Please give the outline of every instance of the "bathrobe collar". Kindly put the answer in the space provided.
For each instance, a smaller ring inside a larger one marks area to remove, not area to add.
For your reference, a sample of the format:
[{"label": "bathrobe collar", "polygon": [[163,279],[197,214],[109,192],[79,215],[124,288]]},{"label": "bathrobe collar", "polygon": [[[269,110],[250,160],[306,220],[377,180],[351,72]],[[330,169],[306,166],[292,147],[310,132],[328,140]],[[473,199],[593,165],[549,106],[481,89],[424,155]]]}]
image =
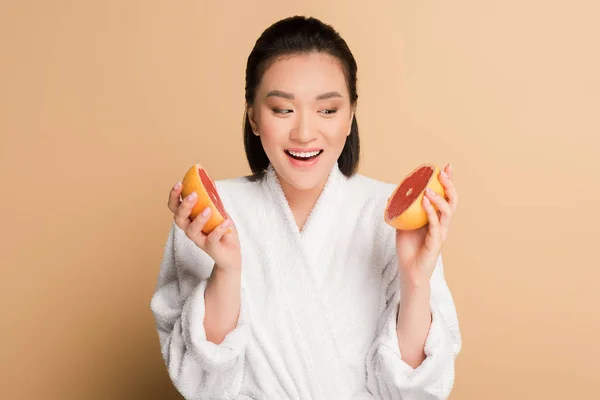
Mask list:
[{"label": "bathrobe collar", "polygon": [[309,253],[316,255],[325,243],[332,243],[327,238],[336,222],[337,216],[332,215],[338,213],[344,196],[343,191],[347,178],[340,170],[337,161],[333,166],[324,187],[306,221],[301,232],[299,230],[288,202],[286,198],[273,166],[269,164],[265,175],[264,184],[276,206],[273,212],[278,213],[278,217],[283,219],[284,227],[295,241]]}]

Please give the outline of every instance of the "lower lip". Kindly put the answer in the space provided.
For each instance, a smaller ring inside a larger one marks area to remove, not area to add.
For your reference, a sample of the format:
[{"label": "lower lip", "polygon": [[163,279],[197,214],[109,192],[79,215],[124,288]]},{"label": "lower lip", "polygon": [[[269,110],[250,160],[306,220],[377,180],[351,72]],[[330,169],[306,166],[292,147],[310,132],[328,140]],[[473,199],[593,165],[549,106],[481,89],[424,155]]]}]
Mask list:
[{"label": "lower lip", "polygon": [[288,158],[293,166],[298,167],[307,167],[312,166],[317,163],[321,156],[322,156],[322,151],[318,156],[311,158],[307,160],[300,160],[296,159],[291,156],[286,152],[287,153],[285,153]]}]

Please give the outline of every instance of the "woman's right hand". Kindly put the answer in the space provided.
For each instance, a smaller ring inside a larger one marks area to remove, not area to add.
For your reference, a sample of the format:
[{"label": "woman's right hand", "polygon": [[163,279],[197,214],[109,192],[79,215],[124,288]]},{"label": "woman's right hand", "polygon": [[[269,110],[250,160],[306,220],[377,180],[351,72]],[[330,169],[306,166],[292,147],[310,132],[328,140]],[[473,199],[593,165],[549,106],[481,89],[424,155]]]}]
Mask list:
[{"label": "woman's right hand", "polygon": [[[174,186],[169,195],[168,206],[169,210],[174,213],[174,220],[177,226],[183,230],[188,238],[211,257],[215,262],[215,267],[224,270],[233,271],[237,271],[241,270],[241,253],[238,235],[235,225],[231,219],[227,219],[219,225],[208,235],[202,232],[202,228],[210,218],[210,213],[211,209],[207,207],[209,214],[201,213],[192,221],[190,218],[190,214],[197,200],[197,196],[194,192],[181,201],[181,194],[182,186],[180,182]],[[232,232],[227,232],[230,227]]]}]

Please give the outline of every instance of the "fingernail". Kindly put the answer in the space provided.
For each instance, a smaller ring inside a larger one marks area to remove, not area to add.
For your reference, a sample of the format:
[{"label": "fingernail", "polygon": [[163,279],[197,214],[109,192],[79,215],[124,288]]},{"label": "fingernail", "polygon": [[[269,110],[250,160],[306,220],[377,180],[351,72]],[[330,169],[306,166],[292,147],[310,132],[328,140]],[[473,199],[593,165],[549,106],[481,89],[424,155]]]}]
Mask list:
[{"label": "fingernail", "polygon": [[227,228],[228,227],[231,225],[231,221],[228,219],[229,220],[225,220],[223,223],[223,226]]},{"label": "fingernail", "polygon": [[203,216],[207,216],[211,213],[211,209],[210,207],[206,207],[203,211],[202,214]]},{"label": "fingernail", "polygon": [[446,172],[445,171],[441,171],[441,175],[445,178],[449,177],[448,176]]},{"label": "fingernail", "polygon": [[433,190],[431,188],[427,187],[426,190],[427,193],[429,194],[433,194]]},{"label": "fingernail", "polygon": [[177,182],[174,187],[174,189],[178,189],[181,185],[181,182]]},{"label": "fingernail", "polygon": [[193,192],[187,197],[191,200],[193,200],[197,197],[197,193],[196,192]]}]

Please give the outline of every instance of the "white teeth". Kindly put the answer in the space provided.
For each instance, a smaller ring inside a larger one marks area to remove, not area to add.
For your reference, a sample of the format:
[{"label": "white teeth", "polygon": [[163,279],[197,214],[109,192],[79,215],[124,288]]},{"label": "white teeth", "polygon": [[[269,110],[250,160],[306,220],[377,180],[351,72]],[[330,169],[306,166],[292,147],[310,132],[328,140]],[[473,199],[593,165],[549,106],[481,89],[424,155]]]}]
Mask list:
[{"label": "white teeth", "polygon": [[288,153],[296,157],[307,158],[315,156],[319,154],[320,152],[321,151],[307,152],[296,152],[288,151]]}]

